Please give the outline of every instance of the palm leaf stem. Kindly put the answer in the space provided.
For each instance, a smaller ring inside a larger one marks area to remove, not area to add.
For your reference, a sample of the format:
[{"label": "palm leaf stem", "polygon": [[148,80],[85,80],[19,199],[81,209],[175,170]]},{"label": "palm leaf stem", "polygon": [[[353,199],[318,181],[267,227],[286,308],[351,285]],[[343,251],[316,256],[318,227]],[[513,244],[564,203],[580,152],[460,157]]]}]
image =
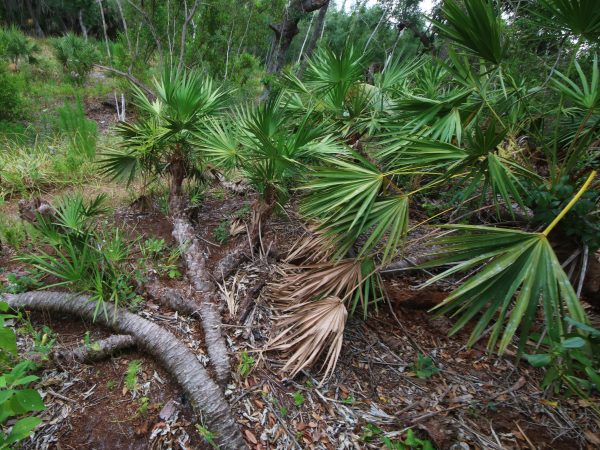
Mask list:
[{"label": "palm leaf stem", "polygon": [[552,222],[542,233],[544,236],[548,236],[549,234],[569,211],[590,186],[597,173],[597,170],[592,170],[590,174],[585,182],[576,194],[560,213],[556,217]]}]

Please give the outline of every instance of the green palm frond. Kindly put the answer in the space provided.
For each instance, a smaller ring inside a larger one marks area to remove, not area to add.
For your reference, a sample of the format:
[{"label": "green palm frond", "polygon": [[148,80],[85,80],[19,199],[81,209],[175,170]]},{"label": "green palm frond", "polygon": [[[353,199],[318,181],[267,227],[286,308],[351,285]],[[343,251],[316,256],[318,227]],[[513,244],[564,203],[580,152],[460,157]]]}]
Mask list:
[{"label": "green palm frond", "polygon": [[196,135],[196,146],[200,154],[220,168],[227,171],[232,170],[241,165],[244,160],[244,154],[238,140],[239,132],[237,128],[233,123],[215,120],[210,120],[205,123],[205,129]]},{"label": "green palm frond", "polygon": [[384,184],[385,177],[376,167],[364,160],[360,159],[361,164],[349,162],[339,159],[329,159],[330,167],[317,168],[311,175],[310,182],[303,187],[312,193],[307,198],[302,210],[305,215],[310,218],[318,218],[326,223],[334,223],[338,220],[346,219],[349,215],[353,216],[347,229],[350,233],[356,225],[360,230],[366,221]]},{"label": "green palm frond", "polygon": [[589,82],[579,63],[575,60],[575,67],[579,76],[580,85],[577,84],[568,77],[560,72],[556,71],[555,76],[552,80],[555,89],[569,99],[578,107],[587,111],[592,111],[600,108],[600,81],[598,61],[597,55],[595,54],[592,67],[592,76]]},{"label": "green palm frond", "polygon": [[586,322],[586,315],[546,236],[541,233],[531,233],[492,227],[455,225],[445,227],[456,231],[454,233],[435,242],[441,247],[435,252],[439,258],[421,267],[431,267],[450,264],[456,265],[429,280],[424,286],[430,285],[451,275],[481,267],[479,271],[456,289],[437,309],[441,313],[453,312],[460,317],[452,328],[451,334],[455,333],[477,315],[481,314],[468,342],[471,346],[491,322],[493,327],[488,343],[488,348],[493,349],[497,345],[500,354],[506,350],[517,330],[520,326],[520,349],[526,342],[539,305],[544,309],[545,324],[551,337],[559,337],[563,331],[563,310],[579,321]]},{"label": "green palm frond", "polygon": [[476,56],[496,65],[500,64],[505,57],[507,47],[502,32],[503,23],[494,4],[491,0],[445,0],[442,12],[447,22],[434,22],[441,33],[458,45]]},{"label": "green palm frond", "polygon": [[[596,0],[540,0],[541,5],[544,7],[550,17],[541,17],[543,20],[543,24],[552,27],[557,27],[577,35],[582,36],[591,41],[593,41],[600,36],[600,9]],[[534,9],[534,13],[541,15]]]}]

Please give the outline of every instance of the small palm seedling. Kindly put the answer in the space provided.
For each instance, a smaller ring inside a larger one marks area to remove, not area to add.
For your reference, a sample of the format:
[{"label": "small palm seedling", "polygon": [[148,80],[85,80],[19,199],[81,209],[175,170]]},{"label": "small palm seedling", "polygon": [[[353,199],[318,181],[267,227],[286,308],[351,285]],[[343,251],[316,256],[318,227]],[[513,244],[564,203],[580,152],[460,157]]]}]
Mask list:
[{"label": "small palm seedling", "polygon": [[38,215],[33,227],[46,247],[42,250],[17,258],[31,265],[40,272],[58,278],[57,282],[45,287],[67,286],[75,288],[79,292],[92,293],[92,300],[96,302],[96,315],[101,311],[106,314],[105,301],[118,305],[131,299],[134,295],[129,283],[128,273],[130,246],[125,240],[122,232],[118,229],[106,232],[98,228],[96,220],[98,215],[104,212],[103,205],[106,195],[100,195],[87,203],[80,194],[64,197],[57,205],[55,214],[48,216]]},{"label": "small palm seedling", "polygon": [[434,362],[432,358],[419,353],[415,362],[412,367],[416,376],[419,378],[429,378],[441,372],[441,369],[435,366]]},{"label": "small palm seedling", "polygon": [[240,354],[240,363],[238,369],[240,375],[244,378],[248,376],[252,370],[256,360],[245,351]]},{"label": "small palm seedling", "polygon": [[142,364],[140,360],[134,360],[130,361],[127,367],[125,378],[125,386],[130,392],[134,392],[138,387],[138,376],[140,372]]}]

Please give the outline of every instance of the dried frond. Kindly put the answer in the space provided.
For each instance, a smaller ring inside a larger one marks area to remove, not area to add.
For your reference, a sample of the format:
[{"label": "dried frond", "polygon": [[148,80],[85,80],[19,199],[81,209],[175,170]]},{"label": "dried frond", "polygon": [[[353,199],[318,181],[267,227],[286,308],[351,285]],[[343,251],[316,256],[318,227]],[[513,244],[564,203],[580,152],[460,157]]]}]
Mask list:
[{"label": "dried frond", "polygon": [[282,370],[284,372],[290,372],[290,376],[294,376],[301,370],[313,364],[326,351],[325,358],[321,369],[325,368],[323,381],[331,374],[335,367],[341,350],[343,339],[343,333],[348,313],[343,300],[333,295],[319,300],[297,304],[290,307],[276,320],[276,326],[280,331],[266,347],[270,350],[276,350],[292,352]]},{"label": "dried frond", "polygon": [[336,249],[332,237],[326,235],[324,231],[316,231],[312,229],[298,239],[293,245],[284,261],[290,263],[301,260],[306,263],[320,263],[332,259],[331,256],[335,253]]},{"label": "dried frond", "polygon": [[275,302],[282,304],[286,307],[291,304],[305,303],[317,298],[329,296],[335,296],[345,299],[361,285],[362,281],[361,261],[350,259],[335,263],[328,262],[318,264],[299,266],[290,266],[284,269],[284,278],[277,284],[270,287],[271,296]]}]

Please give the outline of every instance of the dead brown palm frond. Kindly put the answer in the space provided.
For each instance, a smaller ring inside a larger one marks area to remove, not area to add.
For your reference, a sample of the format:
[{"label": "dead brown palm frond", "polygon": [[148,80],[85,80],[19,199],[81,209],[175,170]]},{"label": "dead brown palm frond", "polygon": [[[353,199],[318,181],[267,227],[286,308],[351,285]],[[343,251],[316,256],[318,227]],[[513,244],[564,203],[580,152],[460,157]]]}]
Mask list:
[{"label": "dead brown palm frond", "polygon": [[341,351],[343,339],[343,333],[348,313],[343,300],[333,295],[319,300],[296,304],[287,308],[277,321],[278,328],[283,330],[267,345],[267,350],[278,350],[292,353],[281,371],[289,372],[291,377],[295,376],[300,370],[313,364],[326,351],[325,357],[321,369],[325,368],[323,380],[327,379],[334,369]]},{"label": "dead brown palm frond", "polygon": [[362,269],[360,260],[349,259],[334,263],[330,262],[300,266],[289,266],[283,270],[285,274],[282,280],[277,284],[271,285],[270,295],[275,304],[283,304],[284,309],[290,305],[308,302],[315,299],[330,296],[340,297],[345,300],[363,283]]},{"label": "dead brown palm frond", "polygon": [[316,231],[311,229],[297,240],[293,245],[284,261],[290,263],[298,261],[302,261],[306,263],[321,263],[325,261],[330,260],[336,249],[331,236],[326,236],[324,232]]}]

